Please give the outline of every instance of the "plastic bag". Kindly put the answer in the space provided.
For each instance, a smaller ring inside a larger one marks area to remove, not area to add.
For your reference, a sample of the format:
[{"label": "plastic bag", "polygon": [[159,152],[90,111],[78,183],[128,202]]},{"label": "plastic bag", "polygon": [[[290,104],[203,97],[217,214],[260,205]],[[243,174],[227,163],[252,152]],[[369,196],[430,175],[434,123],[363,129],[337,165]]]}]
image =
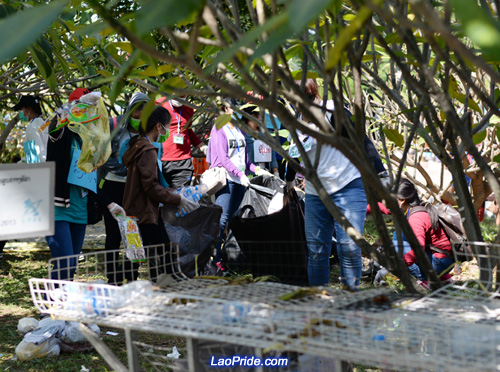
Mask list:
[{"label": "plastic bag", "polygon": [[131,217],[127,216],[118,216],[117,219],[118,225],[120,229],[121,235],[125,246],[127,258],[133,262],[146,262],[146,257],[142,240],[136,218]]},{"label": "plastic bag", "polygon": [[82,140],[82,147],[80,156],[77,164],[78,168],[87,173],[90,173],[105,163],[111,155],[111,144],[108,114],[102,98],[100,92],[93,92],[83,96],[78,100],[70,102],[63,106],[59,122],[59,127],[67,125],[70,130],[79,135]]},{"label": "plastic bag", "polygon": [[16,347],[15,352],[18,357],[21,361],[35,358],[39,358],[47,356],[59,356],[60,352],[59,340],[53,337],[38,345],[30,342],[23,341]]},{"label": "plastic bag", "polygon": [[[78,343],[87,342],[86,338],[81,332],[78,328],[79,324],[78,322],[71,322],[67,321],[64,329],[59,337],[62,342],[67,343]],[[100,328],[95,324],[88,324],[88,327],[93,331],[99,336],[100,334]]]},{"label": "plastic bag", "polygon": [[27,333],[24,337],[23,341],[39,345],[46,342],[47,340],[60,334],[65,327],[65,322],[61,320],[56,320],[46,317],[39,322],[39,328]]},{"label": "plastic bag", "polygon": [[188,276],[192,277],[197,274],[202,273],[209,269],[208,265],[213,251],[215,242],[219,238],[220,228],[220,219],[222,212],[222,208],[218,205],[202,203],[199,208],[192,212],[182,217],[176,217],[176,212],[177,208],[169,206],[163,206],[161,210],[162,216],[167,233],[171,242],[179,245],[179,260],[182,272]]},{"label": "plastic bag", "polygon": [[26,317],[19,320],[17,328],[20,333],[24,335],[25,334],[38,328],[39,324],[38,320],[35,319],[30,317]]}]

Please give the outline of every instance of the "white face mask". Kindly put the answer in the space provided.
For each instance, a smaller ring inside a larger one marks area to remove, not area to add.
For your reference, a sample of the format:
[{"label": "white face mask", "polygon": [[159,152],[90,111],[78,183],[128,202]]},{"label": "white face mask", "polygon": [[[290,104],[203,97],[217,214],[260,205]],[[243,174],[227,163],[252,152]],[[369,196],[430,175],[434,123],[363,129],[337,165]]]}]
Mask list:
[{"label": "white face mask", "polygon": [[184,105],[180,102],[176,100],[173,99],[169,102],[171,102],[172,106],[176,107],[180,107]]}]

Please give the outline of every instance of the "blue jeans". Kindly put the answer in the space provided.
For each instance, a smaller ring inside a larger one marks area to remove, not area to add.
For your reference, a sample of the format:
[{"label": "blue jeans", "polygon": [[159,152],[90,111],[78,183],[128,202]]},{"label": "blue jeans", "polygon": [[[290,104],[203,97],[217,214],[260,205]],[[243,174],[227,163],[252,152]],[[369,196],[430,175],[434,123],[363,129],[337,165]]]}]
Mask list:
[{"label": "blue jeans", "polygon": [[[415,263],[407,267],[411,275],[413,275],[417,280],[421,280],[422,279],[422,275],[419,266]],[[403,240],[403,255],[407,253],[411,250],[411,246],[410,245],[407,241]],[[397,250],[398,244],[397,240],[393,240],[393,243]]]},{"label": "blue jeans", "polygon": [[[55,234],[52,236],[47,236],[46,240],[49,246],[53,258],[76,255],[80,254],[85,236],[86,224],[78,224],[65,221],[55,221]],[[52,269],[52,279],[57,279],[64,280],[73,278],[76,268],[76,258],[73,257],[67,260],[58,260]],[[68,266],[70,270],[65,270]]]},{"label": "blue jeans", "polygon": [[215,261],[218,262],[221,260],[221,247],[225,229],[228,223],[237,211],[240,205],[246,191],[245,187],[239,184],[229,180],[227,180],[225,187],[216,193],[216,199],[215,204],[222,207],[222,213],[220,221],[220,230],[219,241],[216,247],[217,253]]},{"label": "blue jeans", "polygon": [[[430,249],[426,249],[426,253],[430,260],[433,268],[439,277],[440,276],[448,273],[452,269],[455,262],[452,258],[447,257],[443,258],[437,258]],[[425,274],[421,272],[420,268],[417,262],[408,267],[408,269],[413,276],[417,279],[422,280],[427,280]],[[403,240],[403,254],[408,253],[411,249],[410,244],[405,240]],[[397,240],[393,240],[394,247],[398,246]],[[394,232],[394,237],[396,235]]]},{"label": "blue jeans", "polygon": [[443,258],[437,258],[433,253],[432,258],[432,265],[438,276],[446,274],[451,271],[451,270],[454,266],[455,261],[451,258],[447,257]]},{"label": "blue jeans", "polygon": [[[330,267],[329,260],[332,244],[332,238],[336,233],[338,258],[340,262],[341,280],[342,284],[352,290],[358,290],[362,270],[361,255],[361,250],[335,220],[328,211],[318,196],[306,194],[305,201],[305,232],[309,254],[308,263],[308,270],[309,282],[310,286],[328,285],[330,278]],[[356,230],[362,233],[365,221],[367,201],[361,178],[352,181],[342,189],[330,195],[331,199],[343,213]]]}]

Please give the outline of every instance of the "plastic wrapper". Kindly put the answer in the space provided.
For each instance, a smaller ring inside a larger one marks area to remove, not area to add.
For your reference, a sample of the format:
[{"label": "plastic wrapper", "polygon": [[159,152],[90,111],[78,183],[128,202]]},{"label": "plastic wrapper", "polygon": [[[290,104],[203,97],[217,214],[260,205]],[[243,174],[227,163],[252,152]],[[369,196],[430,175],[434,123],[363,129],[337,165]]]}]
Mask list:
[{"label": "plastic wrapper", "polygon": [[111,144],[108,114],[100,93],[94,92],[83,96],[78,100],[65,104],[59,112],[58,128],[67,125],[70,130],[79,135],[82,141],[82,147],[80,156],[77,164],[78,168],[87,173],[90,173],[105,163],[111,155]]},{"label": "plastic wrapper", "polygon": [[117,219],[123,242],[125,246],[127,258],[133,262],[146,262],[146,257],[141,236],[139,230],[137,219],[127,216],[118,216]]},{"label": "plastic wrapper", "polygon": [[25,334],[38,328],[39,326],[39,321],[33,318],[27,317],[19,320],[17,328],[20,333],[24,335]]},{"label": "plastic wrapper", "polygon": [[60,349],[59,340],[55,338],[51,338],[40,344],[36,344],[29,342],[21,341],[21,343],[16,347],[15,352],[18,357],[21,361],[35,358],[39,358],[47,356],[58,356],[60,353]]}]

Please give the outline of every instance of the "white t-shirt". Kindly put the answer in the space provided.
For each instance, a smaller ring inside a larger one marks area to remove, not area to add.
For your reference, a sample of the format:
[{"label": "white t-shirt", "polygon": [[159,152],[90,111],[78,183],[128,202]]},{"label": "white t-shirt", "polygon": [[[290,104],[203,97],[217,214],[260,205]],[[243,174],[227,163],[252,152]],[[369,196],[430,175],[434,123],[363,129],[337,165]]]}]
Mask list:
[{"label": "white t-shirt", "polygon": [[[244,135],[238,127],[230,128],[229,125],[225,125],[223,129],[227,139],[228,145],[228,156],[231,161],[238,169],[244,173],[246,169],[246,144]],[[227,178],[236,183],[241,184],[240,179],[232,174],[226,171],[227,174]]]},{"label": "white t-shirt", "polygon": [[34,141],[37,153],[39,158],[42,163],[46,161],[47,148],[48,134],[48,125],[44,127],[45,122],[40,116],[31,120],[26,127],[25,142]]},{"label": "white t-shirt", "polygon": [[[327,193],[330,194],[340,190],[356,178],[360,178],[361,176],[358,170],[340,151],[329,145],[323,144],[320,148],[320,154],[318,164],[315,164],[316,151],[318,151],[318,144],[316,139],[309,137],[311,144],[308,151],[306,147],[308,157],[317,171],[318,176]],[[306,194],[318,195],[318,193],[312,184],[306,180],[305,185],[305,190]],[[334,109],[333,101],[327,101],[326,109],[330,110]],[[311,123],[310,127],[318,131],[318,127]]]}]

